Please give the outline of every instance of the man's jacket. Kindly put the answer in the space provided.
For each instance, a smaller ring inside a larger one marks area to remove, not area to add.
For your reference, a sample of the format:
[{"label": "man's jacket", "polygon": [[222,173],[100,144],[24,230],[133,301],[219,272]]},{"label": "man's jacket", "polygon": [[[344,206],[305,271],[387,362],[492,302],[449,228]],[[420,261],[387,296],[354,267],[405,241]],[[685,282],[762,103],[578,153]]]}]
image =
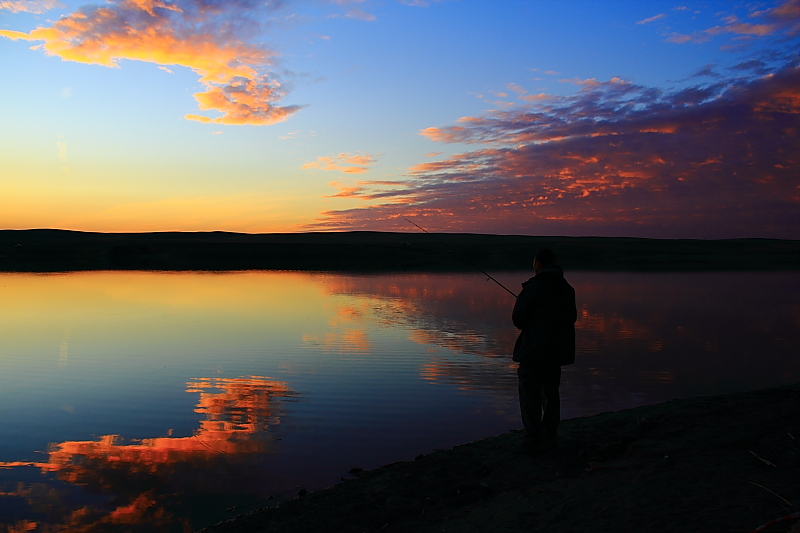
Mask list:
[{"label": "man's jacket", "polygon": [[575,291],[564,278],[562,268],[554,263],[547,264],[532,278],[522,284],[523,288],[517,299],[512,316],[513,323],[521,332],[514,347],[513,360],[526,363],[567,365],[575,362],[575,323],[577,319],[577,310],[575,302]]}]

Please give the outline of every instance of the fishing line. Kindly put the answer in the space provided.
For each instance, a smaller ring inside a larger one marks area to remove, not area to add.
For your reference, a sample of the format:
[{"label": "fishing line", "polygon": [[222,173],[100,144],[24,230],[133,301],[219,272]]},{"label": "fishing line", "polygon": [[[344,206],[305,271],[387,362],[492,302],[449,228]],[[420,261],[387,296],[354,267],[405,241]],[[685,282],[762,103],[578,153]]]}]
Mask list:
[{"label": "fishing line", "polygon": [[[513,296],[517,299],[517,295],[510,290],[497,280],[489,274],[469,260],[463,258],[463,261],[467,263],[471,266],[487,276],[487,281],[490,280],[494,282]],[[436,234],[432,234],[422,227],[409,219],[404,217],[404,220],[412,224],[427,234],[428,234],[435,238],[441,244],[447,246]]]}]

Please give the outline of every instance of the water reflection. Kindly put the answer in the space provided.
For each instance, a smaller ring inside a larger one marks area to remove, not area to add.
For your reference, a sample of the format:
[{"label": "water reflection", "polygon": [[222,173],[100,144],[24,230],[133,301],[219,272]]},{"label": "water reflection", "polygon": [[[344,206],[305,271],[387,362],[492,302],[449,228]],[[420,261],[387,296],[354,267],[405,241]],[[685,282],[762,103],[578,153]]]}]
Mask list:
[{"label": "water reflection", "polygon": [[2,494],[23,500],[31,512],[44,514],[44,523],[26,518],[8,526],[9,531],[190,531],[206,511],[197,504],[213,496],[216,500],[211,506],[217,509],[225,502],[251,498],[261,482],[258,478],[266,473],[257,468],[261,460],[247,461],[247,455],[269,452],[275,439],[274,432],[285,413],[284,403],[297,397],[286,383],[259,376],[239,378],[201,378],[188,382],[186,392],[200,394],[195,412],[205,416],[192,436],[146,438],[125,443],[119,435],[106,435],[91,441],[68,441],[50,445],[47,462],[0,462],[0,468],[35,467],[65,483],[83,488],[86,493],[105,496],[102,503],[71,508],[68,503],[67,491],[60,493],[56,487],[43,491],[41,483],[29,485],[20,482],[16,489]]},{"label": "water reflection", "polygon": [[510,296],[498,291],[497,285],[484,283],[484,277],[469,274],[417,274],[404,276],[341,276],[328,280],[326,290],[331,294],[347,294],[369,299],[374,315],[381,324],[388,327],[406,327],[412,330],[420,342],[434,344],[462,354],[489,355],[507,355],[516,338],[516,333],[510,323],[510,310],[514,300]]},{"label": "water reflection", "polygon": [[[579,315],[577,325],[577,364],[567,368],[564,376],[565,410],[568,416],[579,416],[687,396],[720,393],[772,386],[800,381],[800,288],[798,273],[607,273],[571,272],[566,275],[576,290]],[[447,349],[450,353],[433,355],[421,370],[421,378],[457,384],[462,390],[484,390],[514,396],[516,381],[508,355],[517,335],[510,323],[511,298],[479,275],[468,274],[444,276],[430,275],[386,277],[340,277],[327,285],[332,294],[350,294],[371,299],[377,320],[389,327],[408,327],[410,340]],[[498,275],[501,282],[512,287],[527,278],[521,273]]]},{"label": "water reflection", "polygon": [[[311,491],[334,483],[353,466],[369,468],[520,427],[516,401],[516,378],[509,354],[517,334],[509,319],[514,299],[478,274],[410,274],[354,275],[318,273],[256,272],[229,274],[111,272],[48,276],[0,274],[0,461],[0,531],[180,531],[196,529],[227,516],[224,509],[259,502],[271,494],[293,495],[301,485]],[[562,383],[564,415],[579,416],[676,398],[758,388],[800,381],[800,277],[795,273],[703,273],[655,274],[567,272],[578,298],[577,363],[565,369]],[[512,290],[528,277],[524,272],[496,276]],[[45,456],[36,453],[53,442]]]}]

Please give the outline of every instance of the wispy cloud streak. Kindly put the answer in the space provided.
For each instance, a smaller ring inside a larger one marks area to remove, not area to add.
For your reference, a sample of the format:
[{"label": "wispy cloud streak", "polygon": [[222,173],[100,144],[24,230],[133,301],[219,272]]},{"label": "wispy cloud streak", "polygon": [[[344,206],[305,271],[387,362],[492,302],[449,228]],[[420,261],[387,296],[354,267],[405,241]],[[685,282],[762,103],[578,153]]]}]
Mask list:
[{"label": "wispy cloud streak", "polygon": [[281,1],[233,0],[226,1],[204,0],[113,0],[104,6],[84,6],[47,27],[40,27],[27,33],[0,29],[0,35],[8,38],[44,42],[39,46],[48,54],[65,60],[118,68],[122,59],[135,60],[154,63],[161,66],[178,65],[193,69],[207,90],[194,94],[200,109],[221,113],[215,117],[187,114],[186,119],[221,124],[240,124],[265,125],[283,121],[300,107],[277,105],[287,92],[274,77],[275,52],[247,41],[255,37],[261,28],[256,15],[277,10]]},{"label": "wispy cloud streak", "polygon": [[664,18],[667,16],[666,15],[662,13],[657,15],[635,22],[638,26],[639,25],[645,24],[659,20]]},{"label": "wispy cloud streak", "polygon": [[0,10],[6,10],[12,13],[27,12],[27,13],[40,14],[60,6],[61,4],[56,0],[0,0]]},{"label": "wispy cloud streak", "polygon": [[736,15],[728,15],[722,19],[722,24],[691,34],[672,33],[667,38],[667,42],[682,43],[692,42],[696,43],[705,42],[716,35],[731,34],[739,36],[762,37],[778,34],[797,35],[800,31],[800,0],[789,0],[773,8],[751,12],[748,17],[759,22],[742,22]]},{"label": "wispy cloud streak", "polygon": [[326,156],[318,157],[316,161],[309,162],[304,164],[300,169],[318,169],[326,171],[340,171],[345,173],[358,174],[366,173],[368,170],[368,165],[375,163],[377,161],[374,156],[367,154],[359,154],[341,153],[335,156]]}]

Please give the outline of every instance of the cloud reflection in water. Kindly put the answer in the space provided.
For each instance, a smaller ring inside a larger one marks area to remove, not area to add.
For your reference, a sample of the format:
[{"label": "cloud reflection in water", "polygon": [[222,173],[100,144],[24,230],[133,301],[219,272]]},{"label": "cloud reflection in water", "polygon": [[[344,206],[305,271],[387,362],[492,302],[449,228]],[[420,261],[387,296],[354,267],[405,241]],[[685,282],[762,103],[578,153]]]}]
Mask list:
[{"label": "cloud reflection in water", "polygon": [[67,441],[50,445],[47,462],[0,462],[0,468],[34,466],[68,484],[83,487],[87,493],[107,496],[103,505],[85,505],[76,509],[67,507],[67,494],[61,495],[55,485],[45,492],[19,482],[17,490],[3,495],[22,497],[32,510],[45,510],[47,525],[24,519],[11,526],[11,531],[150,531],[190,531],[195,518],[208,512],[202,508],[203,500],[211,497],[216,500],[210,506],[217,510],[223,502],[245,502],[266,473],[260,467],[261,461],[247,457],[270,452],[276,428],[285,414],[282,404],[298,396],[285,383],[258,376],[235,378],[201,378],[188,382],[186,392],[200,394],[195,411],[206,416],[192,436],[133,439],[128,444],[118,435],[106,435],[92,441]]},{"label": "cloud reflection in water", "polygon": [[[309,489],[325,487],[353,466],[371,467],[519,427],[516,407],[516,377],[509,355],[517,334],[510,321],[513,299],[479,274],[381,274],[381,275],[257,272],[235,274],[74,273],[62,276],[7,276],[7,296],[16,304],[4,310],[2,416],[13,422],[2,426],[4,459],[26,458],[32,442],[55,442],[45,463],[7,462],[0,466],[13,467],[13,481],[1,483],[3,526],[24,530],[34,521],[39,531],[174,531],[218,521],[223,510],[305,483]],[[800,380],[800,281],[796,273],[566,273],[578,293],[578,360],[563,375],[564,415],[569,418],[676,398],[767,387]],[[196,421],[182,391],[200,395],[193,407],[201,419],[193,435],[126,441],[111,433],[140,436],[159,434],[161,417],[190,424],[177,432],[189,435]],[[497,277],[514,290],[529,273],[501,273]],[[77,414],[64,415],[57,407],[69,403]],[[278,430],[283,444],[278,451],[272,447]],[[302,390],[304,402],[286,407]],[[246,376],[189,379],[192,376]]]},{"label": "cloud reflection in water", "polygon": [[[564,409],[567,416],[579,416],[687,396],[730,392],[790,383],[800,378],[800,361],[788,355],[800,352],[800,306],[795,295],[800,293],[800,282],[795,273],[730,272],[726,273],[612,273],[568,272],[566,276],[576,289],[579,312],[577,325],[577,363],[566,370],[563,382]],[[516,377],[510,355],[517,332],[509,322],[513,300],[478,274],[419,274],[390,276],[339,276],[328,281],[329,292],[371,298],[375,319],[385,326],[408,328],[410,340],[446,350],[432,352],[420,375],[423,379],[454,384],[464,391],[486,391],[509,398],[516,394]],[[527,278],[526,273],[507,273],[497,276],[504,285],[514,287]]]}]

